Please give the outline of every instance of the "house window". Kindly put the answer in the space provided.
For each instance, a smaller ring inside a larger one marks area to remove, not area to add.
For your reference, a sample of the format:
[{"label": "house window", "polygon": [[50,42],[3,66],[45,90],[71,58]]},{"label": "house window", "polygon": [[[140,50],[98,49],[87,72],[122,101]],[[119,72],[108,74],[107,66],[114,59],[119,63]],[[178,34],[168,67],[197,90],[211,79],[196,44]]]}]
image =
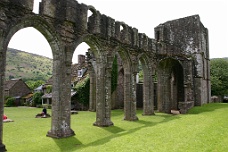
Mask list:
[{"label": "house window", "polygon": [[78,77],[82,77],[83,73],[83,71],[82,70],[78,70]]}]

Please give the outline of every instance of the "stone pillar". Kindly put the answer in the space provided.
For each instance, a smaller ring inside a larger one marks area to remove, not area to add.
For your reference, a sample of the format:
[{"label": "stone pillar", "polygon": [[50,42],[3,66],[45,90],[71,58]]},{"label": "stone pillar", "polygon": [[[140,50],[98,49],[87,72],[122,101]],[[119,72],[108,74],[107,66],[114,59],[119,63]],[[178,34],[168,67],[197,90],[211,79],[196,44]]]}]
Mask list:
[{"label": "stone pillar", "polygon": [[92,112],[96,111],[96,77],[95,72],[92,66],[93,65],[89,65],[88,70],[89,70],[90,78],[90,92],[89,111],[94,111]]},{"label": "stone pillar", "polygon": [[145,70],[144,74],[144,78],[143,89],[144,90],[143,93],[144,93],[143,98],[143,115],[154,115],[154,89],[153,76],[151,71],[147,71],[147,73]]},{"label": "stone pillar", "polygon": [[95,126],[106,127],[113,125],[113,123],[111,120],[111,70],[110,68],[105,66],[106,64],[106,59],[104,59],[104,56],[101,56],[101,58],[97,59],[97,63],[96,80],[96,91],[97,89],[96,96],[96,121],[94,124]]},{"label": "stone pillar", "polygon": [[167,70],[163,69],[162,75],[161,72],[160,74],[161,70],[159,70],[158,77],[158,101],[157,99],[158,103],[158,111],[161,112],[169,113],[171,112],[170,110],[171,104],[170,99],[171,101],[171,92],[170,88],[171,90],[170,81],[170,76],[167,72]]},{"label": "stone pillar", "polygon": [[65,62],[65,60],[64,55],[57,57],[56,59],[54,56],[53,63],[53,79],[52,100],[52,116],[51,129],[52,130],[48,131],[47,136],[54,138],[60,138],[67,137],[75,135],[74,131],[72,130],[70,126],[71,106],[71,62]]},{"label": "stone pillar", "polygon": [[[4,108],[4,84],[5,78],[4,80],[5,70],[6,54],[6,48],[5,50],[1,48],[3,46],[1,45],[0,46],[0,66],[1,64],[0,69],[0,119],[1,117],[0,126],[0,151],[2,152],[6,151],[5,145],[3,143],[3,122],[2,118],[3,120]],[[0,45],[1,43],[2,45],[2,40],[0,37]]]},{"label": "stone pillar", "polygon": [[137,73],[134,73],[132,74],[126,71],[124,75],[124,120],[133,121],[138,120],[138,117],[136,115],[136,77]]}]

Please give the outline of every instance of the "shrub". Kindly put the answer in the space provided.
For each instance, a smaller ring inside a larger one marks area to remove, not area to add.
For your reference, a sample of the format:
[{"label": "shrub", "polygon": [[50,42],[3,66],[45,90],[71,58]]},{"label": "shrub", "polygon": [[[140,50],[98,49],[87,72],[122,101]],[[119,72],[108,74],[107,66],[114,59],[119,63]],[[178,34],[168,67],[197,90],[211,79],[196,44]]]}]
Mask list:
[{"label": "shrub", "polygon": [[7,107],[11,107],[15,106],[15,98],[11,97],[6,100],[6,105]]}]

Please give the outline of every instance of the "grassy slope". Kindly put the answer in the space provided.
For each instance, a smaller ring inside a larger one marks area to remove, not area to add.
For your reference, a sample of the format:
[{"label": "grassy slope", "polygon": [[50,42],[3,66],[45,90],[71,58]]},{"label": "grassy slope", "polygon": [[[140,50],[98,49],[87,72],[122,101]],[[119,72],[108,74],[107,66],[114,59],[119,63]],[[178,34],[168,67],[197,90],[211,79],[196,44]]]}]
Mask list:
[{"label": "grassy slope", "polygon": [[77,115],[72,115],[71,125],[76,134],[76,136],[63,139],[53,139],[45,136],[48,130],[50,129],[51,119],[42,119],[34,118],[35,114],[41,111],[43,109],[31,108],[5,108],[5,113],[16,122],[8,123],[4,123],[4,135],[3,142],[6,146],[9,152],[22,152],[26,151],[41,152],[45,151],[52,152],[72,152],[76,151],[85,152],[124,152],[153,151],[157,152],[188,151],[226,151],[228,148],[228,117],[227,113],[228,109],[228,104],[210,104],[200,107],[195,107],[187,115],[174,115],[176,116],[160,113],[158,113],[154,116],[142,116],[142,111],[138,111],[139,121],[133,122],[123,121],[123,110],[116,110],[112,111],[112,121],[114,122],[114,126],[105,128],[96,127],[91,124],[95,121],[96,114],[93,112],[81,112]]},{"label": "grassy slope", "polygon": [[33,79],[46,80],[51,77],[52,73],[52,59],[49,59],[49,58],[25,52],[9,48],[7,52],[6,67],[6,78],[8,81],[9,77],[13,77],[12,76],[15,78],[22,78],[27,80],[29,79]]}]

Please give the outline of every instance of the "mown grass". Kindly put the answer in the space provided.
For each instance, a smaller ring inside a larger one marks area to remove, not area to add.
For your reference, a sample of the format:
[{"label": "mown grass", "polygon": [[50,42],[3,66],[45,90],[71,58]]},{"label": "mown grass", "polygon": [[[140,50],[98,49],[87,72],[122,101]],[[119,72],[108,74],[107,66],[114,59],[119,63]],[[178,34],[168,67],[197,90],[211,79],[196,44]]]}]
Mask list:
[{"label": "mown grass", "polygon": [[77,136],[61,139],[53,139],[46,136],[47,131],[50,130],[51,124],[51,118],[43,119],[35,118],[35,115],[43,109],[31,108],[5,108],[5,114],[16,122],[4,123],[4,129],[3,142],[6,146],[8,152],[25,152],[29,151],[36,152],[104,152],[164,152],[171,151],[180,152],[187,151],[200,152],[205,151],[222,152],[227,151],[228,147],[228,104],[223,104],[208,104],[201,107],[196,107],[190,110],[188,114],[184,115],[172,115],[161,113],[157,113],[153,116],[142,116],[142,111],[138,110],[139,121],[131,122],[127,121],[123,121],[123,110],[112,110],[112,120],[115,126],[102,128],[93,126],[96,116],[94,112],[80,112],[76,115],[72,115],[71,120],[71,126]]}]

